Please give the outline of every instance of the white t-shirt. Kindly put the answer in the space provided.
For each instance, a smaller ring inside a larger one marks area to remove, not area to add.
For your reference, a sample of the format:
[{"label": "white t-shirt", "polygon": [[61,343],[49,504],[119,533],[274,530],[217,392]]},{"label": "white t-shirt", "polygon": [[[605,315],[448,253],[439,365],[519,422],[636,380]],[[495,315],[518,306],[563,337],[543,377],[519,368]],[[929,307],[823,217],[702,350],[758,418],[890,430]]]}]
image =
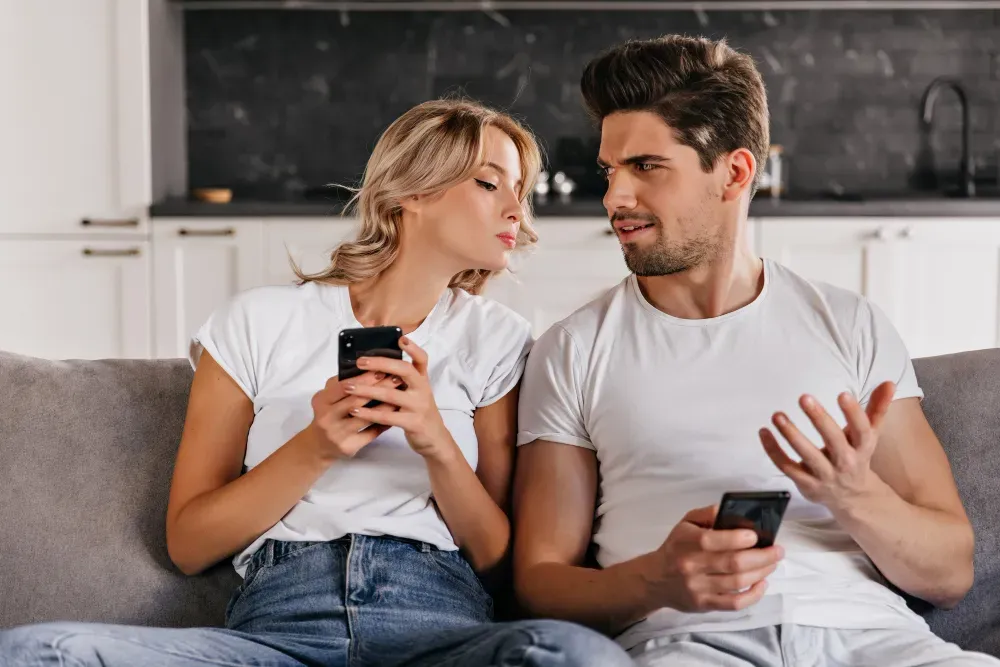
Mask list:
[{"label": "white t-shirt", "polygon": [[599,461],[601,481],[593,535],[599,565],[606,567],[655,550],[689,510],[719,502],[724,491],[785,489],[793,494],[777,538],[787,555],[771,578],[763,601],[745,611],[686,614],[665,607],[624,631],[618,639],[626,648],[671,633],[747,629],[783,623],[842,628],[927,627],[885,583],[867,556],[824,507],[806,500],[766,456],[757,434],[774,412],[782,409],[815,444],[823,442],[796,402],[803,393],[812,393],[843,426],[845,422],[835,397],[848,389],[865,405],[877,384],[890,379],[898,384],[896,398],[922,397],[905,345],[884,314],[864,297],[832,286],[808,281],[781,265],[765,260],[763,290],[750,305],[716,318],[694,320],[671,317],[647,302],[634,275],[550,329],[536,342],[528,361],[520,397],[519,446],[540,439],[594,450]]},{"label": "white t-shirt", "polygon": [[[338,334],[342,329],[362,326],[355,319],[347,287],[310,283],[300,286],[259,287],[239,294],[213,313],[191,342],[191,362],[194,366],[204,348],[253,400],[254,418],[249,432],[244,466],[252,469],[309,424],[313,417],[311,399],[338,370]],[[401,429],[392,427],[360,451],[354,458],[336,461],[286,515],[232,560],[242,577],[252,554],[267,538],[289,541],[328,541],[350,534],[387,535],[424,541],[446,551],[458,548],[432,501],[430,481],[424,460],[410,448]],[[427,318],[409,337],[428,353],[430,384],[445,423],[472,468],[478,465],[478,444],[473,422],[474,410],[499,400],[519,382],[532,340],[529,322],[499,303],[455,289],[445,291]]]}]

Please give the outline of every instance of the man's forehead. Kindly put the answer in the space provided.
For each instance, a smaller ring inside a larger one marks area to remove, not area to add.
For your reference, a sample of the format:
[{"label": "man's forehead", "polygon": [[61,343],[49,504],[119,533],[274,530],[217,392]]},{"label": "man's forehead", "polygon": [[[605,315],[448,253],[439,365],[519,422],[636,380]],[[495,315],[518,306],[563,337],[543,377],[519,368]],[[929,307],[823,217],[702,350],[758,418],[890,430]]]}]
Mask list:
[{"label": "man's forehead", "polygon": [[664,154],[679,145],[674,132],[664,121],[654,114],[647,112],[614,113],[603,120],[601,133],[600,152],[601,158],[617,160],[636,154]]}]

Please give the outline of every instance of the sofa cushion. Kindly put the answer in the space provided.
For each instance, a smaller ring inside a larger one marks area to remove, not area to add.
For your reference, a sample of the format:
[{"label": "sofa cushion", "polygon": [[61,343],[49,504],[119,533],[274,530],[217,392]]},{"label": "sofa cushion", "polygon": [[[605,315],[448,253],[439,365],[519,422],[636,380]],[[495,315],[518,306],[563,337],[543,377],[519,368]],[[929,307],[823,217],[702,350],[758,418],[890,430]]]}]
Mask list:
[{"label": "sofa cushion", "polygon": [[916,605],[937,634],[966,648],[1000,656],[1000,484],[995,480],[1000,472],[1000,350],[989,350],[918,359],[914,363],[918,380],[925,393],[923,407],[929,421],[948,455],[960,494],[976,535],[975,563],[976,575],[973,590],[954,610],[928,610],[924,605]]},{"label": "sofa cushion", "polygon": [[57,619],[174,626],[221,625],[227,599],[240,581],[227,562],[201,577],[186,577],[171,566],[165,546],[165,510],[174,458],[181,433],[192,372],[185,360],[46,361],[0,352],[0,627]]}]

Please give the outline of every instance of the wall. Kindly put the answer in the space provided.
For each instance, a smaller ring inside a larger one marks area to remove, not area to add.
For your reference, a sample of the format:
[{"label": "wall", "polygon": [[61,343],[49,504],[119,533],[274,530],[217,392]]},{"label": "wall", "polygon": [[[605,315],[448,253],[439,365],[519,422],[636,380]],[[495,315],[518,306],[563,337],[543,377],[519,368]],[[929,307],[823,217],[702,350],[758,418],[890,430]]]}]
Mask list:
[{"label": "wall", "polygon": [[[977,163],[994,168],[998,148],[996,110],[1000,95],[1000,10],[944,11],[618,12],[591,11],[441,12],[257,11],[192,11],[185,18],[189,174],[191,186],[221,185],[234,187],[240,196],[263,198],[294,197],[311,185],[355,181],[378,134],[391,120],[413,104],[435,96],[460,91],[516,112],[535,129],[553,156],[559,154],[560,139],[594,134],[579,102],[578,79],[584,65],[597,51],[622,40],[675,32],[723,37],[755,57],[768,86],[772,115],[772,142],[784,144],[791,161],[791,190],[796,193],[908,188],[922,152],[918,105],[925,86],[938,74],[959,77],[970,91]],[[948,92],[939,102],[939,124],[930,141],[941,169],[954,170],[960,152],[958,104]]]}]

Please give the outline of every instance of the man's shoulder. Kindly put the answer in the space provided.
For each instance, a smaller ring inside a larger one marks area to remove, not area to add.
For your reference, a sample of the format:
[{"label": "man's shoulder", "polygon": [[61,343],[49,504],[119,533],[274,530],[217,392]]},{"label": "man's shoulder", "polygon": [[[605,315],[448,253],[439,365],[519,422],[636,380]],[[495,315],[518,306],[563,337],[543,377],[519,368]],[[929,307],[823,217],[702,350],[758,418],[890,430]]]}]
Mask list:
[{"label": "man's shoulder", "polygon": [[581,306],[568,316],[554,324],[543,336],[554,335],[568,336],[579,344],[592,343],[598,333],[606,323],[615,320],[617,313],[613,312],[627,299],[632,277],[630,275],[589,302]]},{"label": "man's shoulder", "polygon": [[859,311],[868,304],[868,299],[858,292],[823,281],[805,277],[787,266],[768,259],[772,284],[771,288],[778,292],[780,301],[793,303],[803,307],[829,314],[838,323],[853,323]]}]

